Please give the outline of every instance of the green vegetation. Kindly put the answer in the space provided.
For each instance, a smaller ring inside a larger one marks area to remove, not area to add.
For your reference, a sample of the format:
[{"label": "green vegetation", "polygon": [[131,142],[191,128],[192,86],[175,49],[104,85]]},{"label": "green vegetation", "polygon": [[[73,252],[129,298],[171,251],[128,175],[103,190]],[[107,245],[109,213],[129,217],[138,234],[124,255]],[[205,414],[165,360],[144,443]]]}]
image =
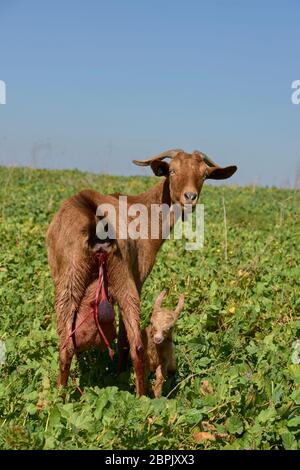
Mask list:
[{"label": "green vegetation", "polygon": [[[297,353],[295,343],[300,334],[300,278],[299,255],[300,223],[300,191],[245,187],[204,186],[201,200],[205,205],[205,248],[199,251],[185,251],[183,241],[167,241],[160,252],[154,269],[144,287],[142,301],[142,324],[147,323],[155,295],[164,287],[169,288],[168,302],[173,306],[181,292],[186,293],[186,306],[177,324],[175,338],[178,362],[178,373],[165,384],[168,398],[154,399],[146,397],[138,399],[134,396],[133,377],[129,372],[117,377],[115,362],[111,363],[106,353],[88,352],[72,367],[72,376],[64,404],[55,386],[58,358],[52,284],[48,269],[44,238],[49,221],[64,199],[84,188],[93,188],[106,193],[118,190],[127,193],[139,193],[155,183],[155,178],[98,176],[76,171],[49,171],[25,169],[0,168],[1,223],[0,308],[0,339],[6,344],[7,360],[0,368],[0,449],[76,449],[91,448],[112,449],[299,449],[300,423],[300,357]],[[227,214],[227,262],[225,258],[223,197]],[[78,385],[85,389],[80,396]]]}]

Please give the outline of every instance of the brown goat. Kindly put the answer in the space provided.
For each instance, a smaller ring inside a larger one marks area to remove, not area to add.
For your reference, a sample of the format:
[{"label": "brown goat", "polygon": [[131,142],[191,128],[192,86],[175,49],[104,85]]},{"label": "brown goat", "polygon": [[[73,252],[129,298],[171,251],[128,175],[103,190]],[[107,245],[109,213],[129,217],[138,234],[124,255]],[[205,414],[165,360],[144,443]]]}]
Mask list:
[{"label": "brown goat", "polygon": [[156,373],[155,383],[153,389],[154,395],[157,399],[161,396],[162,388],[167,376],[168,372],[175,372],[176,368],[176,361],[173,340],[173,331],[176,321],[182,310],[184,305],[184,295],[180,296],[176,309],[174,311],[161,307],[164,298],[167,290],[163,290],[155,301],[152,315],[150,321],[150,325],[145,328],[142,332],[142,338],[145,356],[145,375],[146,381],[150,371]]},{"label": "brown goat", "polygon": [[[95,288],[98,270],[94,255],[95,246],[97,246],[96,227],[97,220],[96,213],[98,205],[106,203],[115,205],[117,210],[119,194],[105,196],[93,190],[85,190],[65,201],[52,220],[47,233],[47,243],[49,264],[55,287],[55,304],[60,344],[60,372],[57,383],[64,386],[67,382],[71,363],[75,350],[74,341],[69,341],[66,348],[62,347],[77,322],[77,315],[81,305]],[[143,284],[153,267],[157,253],[164,241],[162,234],[162,216],[159,220],[159,237],[155,239],[132,239],[126,240],[118,239],[108,257],[109,296],[120,308],[119,336],[118,343],[120,358],[120,371],[125,366],[129,346],[136,378],[136,390],[139,395],[144,394],[144,359],[140,325],[140,294]],[[174,203],[178,203],[183,207],[187,204],[195,206],[205,178],[222,179],[230,177],[236,170],[236,166],[221,168],[209,159],[206,155],[196,151],[190,154],[180,150],[172,150],[145,161],[134,161],[137,165],[145,166],[150,165],[155,175],[164,177],[159,183],[148,191],[137,196],[127,196],[127,208],[136,203],[141,203],[150,210],[152,204],[166,204],[170,207]],[[164,161],[165,158],[171,158],[170,164]]]}]

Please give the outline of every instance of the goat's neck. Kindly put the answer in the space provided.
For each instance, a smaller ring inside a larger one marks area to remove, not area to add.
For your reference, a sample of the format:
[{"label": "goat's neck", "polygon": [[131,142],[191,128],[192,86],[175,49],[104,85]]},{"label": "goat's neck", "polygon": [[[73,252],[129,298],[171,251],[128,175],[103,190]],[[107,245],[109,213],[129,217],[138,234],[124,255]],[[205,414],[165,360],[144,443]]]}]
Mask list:
[{"label": "goat's neck", "polygon": [[[167,178],[163,178],[161,182],[160,182],[149,190],[147,192],[143,193],[136,197],[137,201],[147,206],[149,217],[149,222],[152,215],[151,208],[153,204],[159,205],[164,204],[171,207],[171,199],[169,187],[169,182]],[[152,239],[150,236],[147,241],[151,246],[151,250],[155,256],[166,239],[162,237],[162,225],[163,223],[161,215],[159,221],[159,239]],[[174,217],[172,212],[170,218],[169,226],[171,231],[174,224]]]},{"label": "goat's neck", "polygon": [[[171,199],[168,178],[163,178],[160,182],[146,192],[135,196],[127,196],[127,200],[129,205],[140,203],[146,206],[148,215],[148,238],[135,240],[138,248],[137,253],[137,269],[135,272],[135,279],[137,284],[138,290],[140,290],[145,280],[151,271],[155,261],[158,252],[165,240],[162,234],[163,219],[160,213],[159,218],[156,213],[155,219],[156,231],[159,238],[152,237],[151,230],[153,220],[152,219],[152,205],[158,205],[163,204],[167,205],[170,211],[171,203]],[[174,223],[173,212],[170,216],[169,230],[172,230]]]},{"label": "goat's neck", "polygon": [[137,201],[151,208],[151,204],[167,204],[170,208],[171,204],[171,200],[169,186],[169,182],[167,178],[163,178],[158,184],[151,188],[147,191],[139,195],[134,197]]}]

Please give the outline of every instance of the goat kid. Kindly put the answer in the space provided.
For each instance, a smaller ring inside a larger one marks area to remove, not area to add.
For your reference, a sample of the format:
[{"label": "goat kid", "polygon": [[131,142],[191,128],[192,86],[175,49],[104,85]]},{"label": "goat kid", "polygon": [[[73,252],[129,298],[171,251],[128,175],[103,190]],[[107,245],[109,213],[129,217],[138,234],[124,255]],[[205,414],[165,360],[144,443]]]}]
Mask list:
[{"label": "goat kid", "polygon": [[162,388],[168,373],[174,373],[176,369],[176,360],[173,339],[173,331],[176,321],[182,310],[184,305],[184,295],[180,296],[177,306],[175,310],[170,310],[162,307],[163,300],[166,294],[166,289],[159,294],[154,304],[153,312],[150,321],[150,325],[142,331],[142,339],[144,347],[145,361],[145,383],[150,371],[156,374],[153,390],[154,395],[157,399],[161,396]]}]

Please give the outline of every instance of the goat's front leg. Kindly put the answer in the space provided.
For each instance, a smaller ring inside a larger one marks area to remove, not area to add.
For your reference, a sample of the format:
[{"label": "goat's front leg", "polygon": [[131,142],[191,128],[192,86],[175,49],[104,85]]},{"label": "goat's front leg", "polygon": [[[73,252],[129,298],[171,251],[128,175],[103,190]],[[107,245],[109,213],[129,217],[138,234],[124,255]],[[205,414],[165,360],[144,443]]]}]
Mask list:
[{"label": "goat's front leg", "polygon": [[128,294],[122,298],[122,302],[120,306],[122,318],[124,323],[130,348],[130,353],[135,373],[136,383],[136,391],[138,396],[145,395],[144,363],[144,349],[141,336],[140,323],[140,304],[139,297]]},{"label": "goat's front leg", "polygon": [[162,365],[161,364],[157,367],[156,372],[156,376],[155,383],[153,389],[154,394],[155,398],[159,398],[161,396],[162,390],[163,385],[166,379],[167,373],[167,372],[166,368]]}]

